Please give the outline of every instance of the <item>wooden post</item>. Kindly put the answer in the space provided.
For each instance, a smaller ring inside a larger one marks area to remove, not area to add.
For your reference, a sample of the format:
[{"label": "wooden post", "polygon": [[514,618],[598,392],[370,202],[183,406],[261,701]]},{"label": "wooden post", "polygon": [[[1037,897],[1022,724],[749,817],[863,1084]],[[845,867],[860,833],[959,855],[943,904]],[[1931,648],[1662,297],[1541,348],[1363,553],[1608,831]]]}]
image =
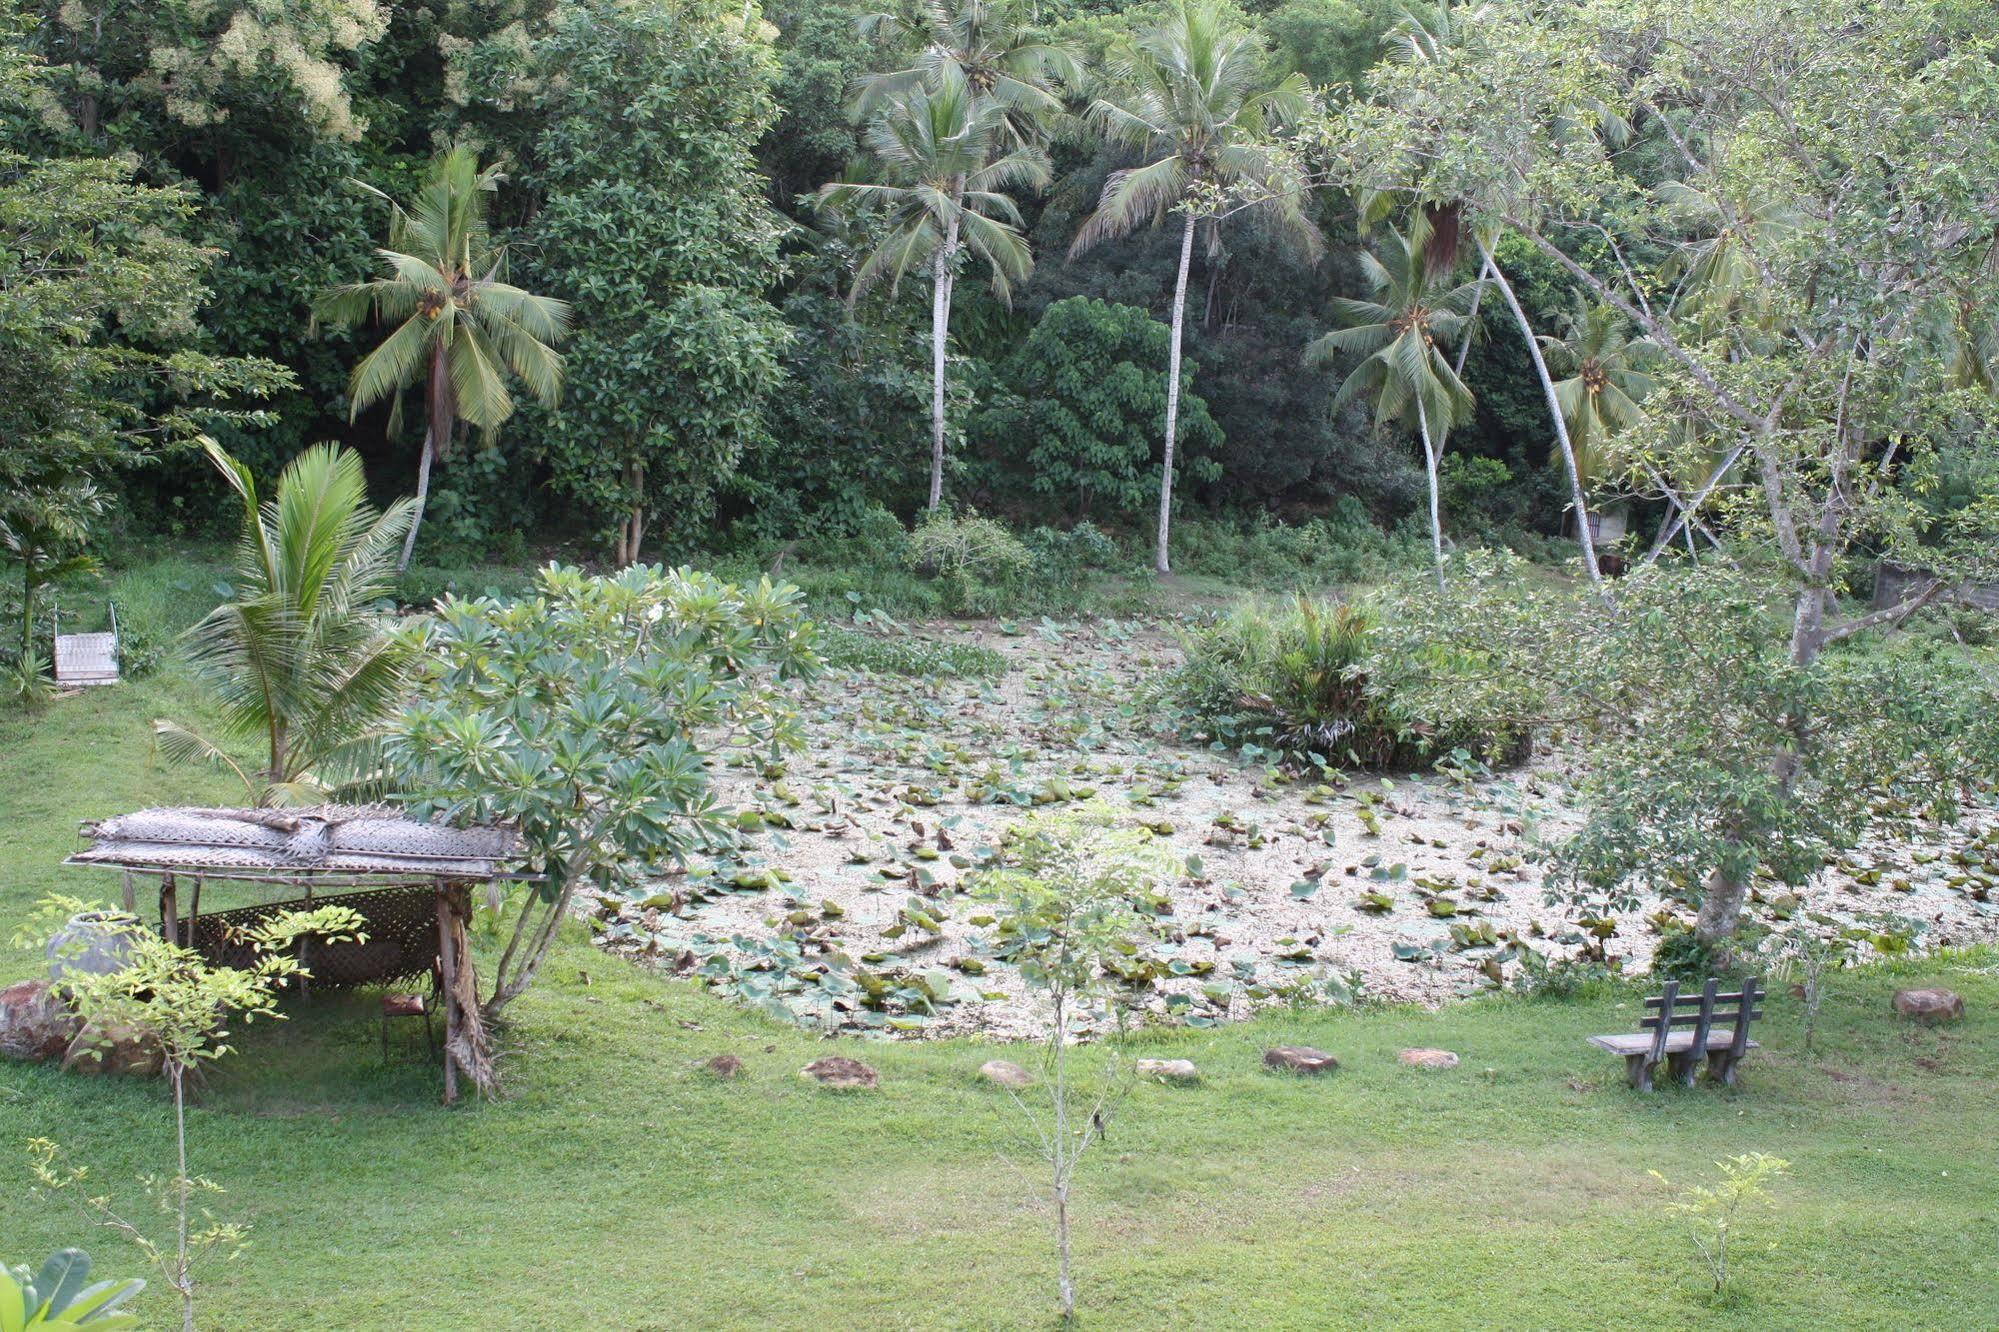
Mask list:
[{"label": "wooden post", "polygon": [[1707,1047],[1719,981],[1711,977],[1705,983],[1691,1043],[1682,1078],[1683,1085],[1691,1088],[1695,1085],[1699,1062],[1708,1057]]},{"label": "wooden post", "polygon": [[457,988],[456,984],[457,964],[453,911],[447,887],[440,881],[435,888],[435,902],[441,975],[445,1014],[444,1104],[453,1104],[457,1096],[457,1080],[453,1049],[458,1026]]},{"label": "wooden post", "polygon": [[134,882],[132,872],[128,869],[122,872],[122,905],[125,912],[129,915],[136,915],[136,902]]},{"label": "wooden post", "polygon": [[169,944],[178,944],[178,914],[176,880],[170,872],[161,876],[159,899],[163,936]]}]

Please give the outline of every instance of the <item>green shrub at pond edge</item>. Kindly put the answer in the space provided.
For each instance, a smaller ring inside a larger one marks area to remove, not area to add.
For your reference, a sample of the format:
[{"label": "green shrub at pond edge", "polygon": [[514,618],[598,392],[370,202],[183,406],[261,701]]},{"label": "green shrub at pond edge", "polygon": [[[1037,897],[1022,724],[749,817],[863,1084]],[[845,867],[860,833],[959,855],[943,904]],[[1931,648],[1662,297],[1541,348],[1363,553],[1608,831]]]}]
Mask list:
[{"label": "green shrub at pond edge", "polygon": [[1317,602],[1301,596],[1288,603],[1244,602],[1213,623],[1184,635],[1185,661],[1157,686],[1163,699],[1180,710],[1190,730],[1234,747],[1275,752],[1292,761],[1391,770],[1420,768],[1457,749],[1499,759],[1518,759],[1526,737],[1504,727],[1483,728],[1461,721],[1442,727],[1415,712],[1396,692],[1382,688],[1371,676],[1368,663],[1380,648],[1377,619],[1371,610],[1354,604]]}]

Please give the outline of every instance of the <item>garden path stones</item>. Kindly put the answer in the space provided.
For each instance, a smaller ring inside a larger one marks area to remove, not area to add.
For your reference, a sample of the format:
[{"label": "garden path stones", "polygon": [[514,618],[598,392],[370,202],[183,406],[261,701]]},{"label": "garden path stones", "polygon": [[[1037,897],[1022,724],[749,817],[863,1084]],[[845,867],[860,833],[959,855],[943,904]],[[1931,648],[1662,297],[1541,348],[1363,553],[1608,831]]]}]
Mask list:
[{"label": "garden path stones", "polygon": [[1184,1059],[1138,1059],[1134,1067],[1138,1077],[1155,1078],[1163,1081],[1182,1082],[1191,1082],[1199,1080],[1200,1075],[1197,1067],[1192,1061]]},{"label": "garden path stones", "polygon": [[1927,1022],[1954,1021],[1965,1017],[1965,1006],[1961,995],[1950,989],[1938,987],[1924,987],[1898,990],[1893,997],[1893,1009],[1902,1016]]},{"label": "garden path stones", "polygon": [[1263,1055],[1265,1067],[1302,1075],[1318,1075],[1336,1070],[1340,1063],[1333,1055],[1312,1047],[1287,1045],[1272,1048]]},{"label": "garden path stones", "polygon": [[1399,1051],[1398,1058],[1405,1065],[1425,1069],[1440,1070],[1454,1068],[1460,1063],[1459,1056],[1451,1051],[1431,1048],[1410,1048]]},{"label": "garden path stones", "polygon": [[1035,1080],[1030,1072],[1016,1063],[1004,1060],[994,1059],[981,1064],[979,1074],[992,1084],[1011,1089],[1021,1089],[1032,1085]]},{"label": "garden path stones", "polygon": [[858,1060],[842,1056],[829,1056],[814,1061],[801,1070],[800,1077],[816,1081],[822,1085],[835,1088],[871,1088],[876,1086],[880,1077],[872,1067]]}]

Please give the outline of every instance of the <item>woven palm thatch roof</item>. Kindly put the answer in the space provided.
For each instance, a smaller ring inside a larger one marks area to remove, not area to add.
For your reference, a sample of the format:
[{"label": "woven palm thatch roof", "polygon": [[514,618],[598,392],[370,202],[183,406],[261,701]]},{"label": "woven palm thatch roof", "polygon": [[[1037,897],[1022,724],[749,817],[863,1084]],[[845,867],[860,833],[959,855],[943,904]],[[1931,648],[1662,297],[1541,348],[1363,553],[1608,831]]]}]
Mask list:
[{"label": "woven palm thatch roof", "polygon": [[391,808],[376,806],[322,806],[291,809],[155,808],[82,824],[81,834],[91,843],[64,863],[150,871],[282,879],[408,877],[486,880],[502,876],[517,853],[518,838],[511,829],[496,827],[455,828],[407,819]]}]

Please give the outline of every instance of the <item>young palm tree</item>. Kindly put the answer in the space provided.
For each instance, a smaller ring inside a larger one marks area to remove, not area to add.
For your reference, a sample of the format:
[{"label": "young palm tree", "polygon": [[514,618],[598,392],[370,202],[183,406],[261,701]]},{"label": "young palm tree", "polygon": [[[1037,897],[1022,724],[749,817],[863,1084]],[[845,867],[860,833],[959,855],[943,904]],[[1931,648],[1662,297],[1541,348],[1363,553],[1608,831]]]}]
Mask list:
[{"label": "young palm tree", "polygon": [[1021,147],[994,155],[1005,112],[997,102],[981,106],[964,80],[946,69],[937,88],[913,87],[890,97],[863,139],[890,179],[881,183],[837,182],[821,187],[821,205],[840,210],[876,208],[885,214],[885,234],[858,270],[849,295],[850,303],[886,276],[894,293],[909,270],[927,265],[932,274],[932,452],[928,507],[934,511],[941,504],[945,437],[946,343],[958,255],[967,249],[988,266],[994,293],[1009,300],[1012,285],[1032,271],[1032,257],[1010,189],[1043,187],[1049,178],[1047,159],[1037,148]]},{"label": "young palm tree", "polygon": [[235,578],[238,598],[215,609],[188,633],[193,665],[219,696],[227,738],[261,740],[268,760],[257,772],[246,771],[218,745],[168,720],[154,721],[157,748],[168,760],[214,762],[236,773],[256,805],[309,803],[324,798],[343,778],[366,775],[372,743],[380,727],[403,699],[410,648],[370,606],[386,594],[394,552],[413,521],[414,503],[405,498],[378,515],[368,503],[360,457],[329,444],[305,450],[282,472],[274,501],[260,503],[249,469],[209,442],[208,454],[242,501],[243,525]]},{"label": "young palm tree", "polygon": [[1469,283],[1443,289],[1447,277],[1438,272],[1426,255],[1428,237],[1420,222],[1407,233],[1389,230],[1384,260],[1364,251],[1359,259],[1374,298],[1366,300],[1339,298],[1334,305],[1345,327],[1316,339],[1307,349],[1307,359],[1321,364],[1347,352],[1365,357],[1348,375],[1335,395],[1335,408],[1362,393],[1374,395],[1377,423],[1400,421],[1415,427],[1424,448],[1434,560],[1439,593],[1444,592],[1444,559],[1439,490],[1439,459],[1445,436],[1453,425],[1469,416],[1474,401],[1444,352],[1447,346],[1465,331],[1476,285]]},{"label": "young palm tree", "polygon": [[396,327],[379,345],[355,366],[349,385],[350,418],[383,398],[394,398],[391,431],[399,424],[402,390],[422,381],[427,427],[419,468],[414,512],[396,570],[407,568],[424,509],[432,463],[446,458],[460,423],[493,431],[515,410],[506,372],[518,377],[535,399],[551,404],[559,398],[563,363],[550,344],[565,336],[570,308],[563,302],[504,283],[505,252],[492,243],[486,220],[487,204],[502,177],[496,166],[481,169],[471,148],[455,147],[436,158],[424,188],[407,211],[370,185],[360,187],[390,203],[391,221],[387,247],[377,250],[388,275],[371,281],[337,287],[320,295],[314,317],[350,327],[376,319]]},{"label": "young palm tree", "polygon": [[963,81],[978,106],[997,105],[1001,110],[1001,143],[1011,149],[1039,142],[1047,127],[1062,115],[1063,105],[1057,86],[1080,87],[1083,78],[1080,65],[1071,49],[1049,41],[1019,21],[1015,6],[983,0],[924,0],[908,5],[904,13],[885,12],[863,16],[862,34],[890,39],[918,33],[923,45],[908,67],[862,79],[852,108],[856,120],[867,121],[880,113],[892,98],[917,88],[935,92],[950,81]]},{"label": "young palm tree", "polygon": [[1177,433],[1185,302],[1195,233],[1202,216],[1189,199],[1208,190],[1242,184],[1260,185],[1267,193],[1266,211],[1316,257],[1321,240],[1300,209],[1297,192],[1284,187],[1283,172],[1266,143],[1269,129],[1301,114],[1306,105],[1306,88],[1301,75],[1266,84],[1264,56],[1253,34],[1235,24],[1218,6],[1184,3],[1110,66],[1111,93],[1092,102],[1087,118],[1111,143],[1142,153],[1148,160],[1140,166],[1111,173],[1095,211],[1084,223],[1069,251],[1073,257],[1100,241],[1161,221],[1176,208],[1182,212],[1182,234],[1171,310],[1164,451],[1155,558],[1157,573],[1170,573],[1169,531]]}]

